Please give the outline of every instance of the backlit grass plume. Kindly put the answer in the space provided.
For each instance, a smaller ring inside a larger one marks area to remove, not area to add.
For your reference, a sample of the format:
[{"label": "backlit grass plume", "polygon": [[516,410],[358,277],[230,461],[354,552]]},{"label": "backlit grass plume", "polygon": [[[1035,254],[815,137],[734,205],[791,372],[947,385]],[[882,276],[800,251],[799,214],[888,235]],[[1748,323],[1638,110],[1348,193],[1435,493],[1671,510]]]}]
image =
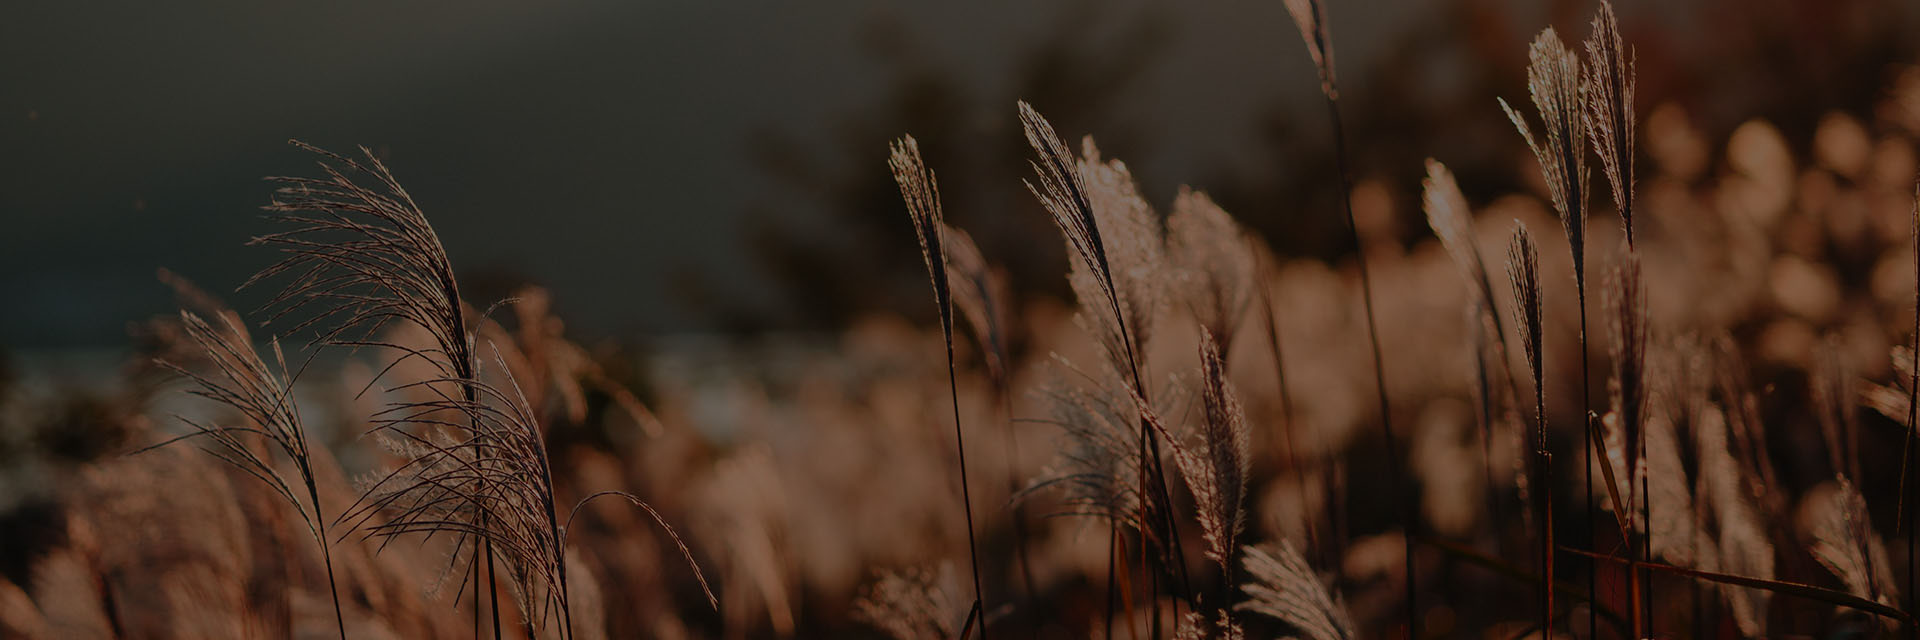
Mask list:
[{"label": "backlit grass plume", "polygon": [[[314,474],[312,453],[291,388],[297,373],[289,375],[278,341],[270,341],[276,367],[270,368],[261,358],[234,313],[220,312],[217,327],[188,310],[180,313],[182,327],[212,370],[204,374],[172,362],[160,363],[193,383],[189,393],[231,408],[244,419],[244,423],[224,426],[180,417],[191,429],[191,433],[153,445],[150,449],[186,440],[200,442],[204,451],[257,479],[293,507],[322,553],[340,635],[346,637],[329,541]],[[293,467],[290,475],[274,460],[282,457]]]},{"label": "backlit grass plume", "polygon": [[[1074,258],[1070,280],[1085,312],[1081,318],[1103,345],[1112,368],[1127,380],[1132,393],[1143,397],[1146,392],[1141,355],[1158,295],[1151,286],[1158,281],[1156,251],[1160,245],[1150,213],[1135,192],[1123,164],[1101,162],[1089,139],[1082,159],[1075,159],[1047,121],[1023,100],[1018,106],[1025,136],[1038,158],[1031,162],[1037,182],[1028,180],[1027,187],[1042,204],[1064,236]],[[1169,510],[1171,500],[1161,463],[1159,439],[1144,415],[1140,416],[1137,454],[1139,494],[1135,528],[1142,533],[1142,564],[1155,558],[1147,552],[1149,543],[1171,550],[1180,548],[1179,533]],[[1176,552],[1158,554],[1182,592],[1187,591],[1184,562]],[[1108,227],[1119,229],[1120,236],[1110,243],[1103,234]],[[1158,608],[1152,610],[1157,626]]]},{"label": "backlit grass plume", "polygon": [[[319,156],[320,178],[290,177],[268,178],[278,186],[267,217],[293,229],[256,237],[251,243],[279,248],[285,257],[246,280],[243,289],[284,277],[291,278],[262,308],[273,322],[285,317],[295,318],[290,332],[318,328],[313,344],[349,347],[372,347],[400,353],[368,382],[371,387],[400,365],[417,361],[430,366],[440,383],[405,386],[448,400],[477,403],[473,323],[462,300],[451,262],[423,211],[383,163],[363,146],[360,161],[293,140],[292,145]],[[480,556],[473,566],[475,582],[485,569],[494,635],[499,638],[499,608],[491,539],[479,535]],[[431,344],[419,348],[383,337],[380,331],[408,324],[423,331]],[[473,614],[478,635],[480,608],[477,591]],[[449,423],[438,427],[459,430],[463,426]]]},{"label": "backlit grass plume", "polygon": [[1206,546],[1205,555],[1219,564],[1230,580],[1235,541],[1245,522],[1244,498],[1251,468],[1250,433],[1240,402],[1226,377],[1224,357],[1210,332],[1202,328],[1200,351],[1201,366],[1200,379],[1202,406],[1198,451],[1184,450],[1176,453],[1176,461],[1192,493]]},{"label": "backlit grass plume", "polygon": [[[976,609],[984,608],[984,602],[966,462],[966,450],[960,414],[954,358],[953,317],[953,296],[947,273],[947,255],[943,245],[944,224],[936,177],[923,161],[916,140],[908,135],[892,145],[889,165],[913,223],[934,291],[945,342],[954,419],[954,431],[968,542]],[[980,624],[981,638],[986,638],[985,624]]]},{"label": "backlit grass plume", "polygon": [[1345,609],[1315,574],[1302,555],[1288,542],[1283,540],[1272,550],[1254,546],[1244,547],[1243,561],[1250,580],[1240,587],[1247,598],[1234,608],[1273,618],[1293,627],[1305,640],[1348,640],[1357,637],[1354,625]]},{"label": "backlit grass plume", "polygon": [[[364,163],[296,141],[294,145],[319,156],[323,178],[281,177],[268,178],[279,185],[268,218],[295,228],[257,237],[250,243],[277,247],[287,256],[248,279],[246,288],[283,275],[293,278],[263,306],[272,321],[291,315],[304,315],[289,331],[327,325],[315,343],[349,346],[374,346],[403,351],[405,358],[421,359],[449,378],[472,379],[475,365],[471,327],[448,256],[422,211],[381,161],[363,147]],[[425,330],[435,344],[428,350],[377,340],[378,331],[394,324],[411,324]]]},{"label": "backlit grass plume", "polygon": [[[1541,523],[1537,561],[1543,584],[1552,585],[1554,579],[1551,454],[1547,450],[1542,358],[1542,299],[1538,275],[1538,250],[1524,224],[1517,224],[1509,244],[1507,270],[1513,293],[1515,326],[1533,385],[1535,404],[1535,423],[1528,444],[1532,451],[1535,521]],[[1553,588],[1541,588],[1539,592],[1539,628],[1544,638],[1552,635]]]},{"label": "backlit grass plume", "polygon": [[1540,167],[1554,207],[1569,240],[1577,285],[1584,289],[1584,243],[1586,203],[1588,131],[1584,110],[1584,91],[1580,58],[1565,46],[1551,27],[1536,36],[1529,49],[1528,85],[1532,101],[1541,120],[1542,136],[1536,137],[1526,118],[1500,98],[1500,105],[1532,151]]},{"label": "backlit grass plume", "polygon": [[[1556,211],[1569,242],[1578,301],[1581,385],[1579,389],[1582,421],[1591,422],[1590,371],[1587,360],[1587,326],[1585,274],[1585,232],[1588,174],[1587,160],[1588,124],[1585,112],[1585,89],[1579,56],[1565,46],[1551,26],[1536,36],[1529,49],[1528,85],[1531,98],[1541,120],[1543,137],[1536,138],[1525,119],[1502,99],[1500,105],[1535,155]],[[1595,448],[1601,438],[1597,426],[1584,424],[1583,452],[1588,525],[1581,540],[1590,547],[1593,540],[1591,522],[1596,512],[1591,483]],[[1590,592],[1597,591],[1597,570],[1588,572]]]},{"label": "backlit grass plume", "polygon": [[[1518,399],[1517,383],[1507,370],[1507,331],[1497,305],[1495,289],[1473,225],[1473,214],[1452,173],[1444,164],[1430,158],[1426,160],[1427,176],[1422,182],[1423,206],[1429,225],[1465,281],[1469,295],[1468,324],[1473,336],[1479,419],[1489,497],[1489,509],[1495,522],[1500,522],[1500,504],[1495,479],[1493,447],[1496,423],[1508,421],[1509,415],[1502,409]],[[1524,472],[1515,476],[1516,485],[1523,499],[1529,490]],[[1501,393],[1512,393],[1507,402],[1498,401]],[[1524,466],[1524,460],[1509,463]]]},{"label": "backlit grass plume", "polygon": [[1590,137],[1612,191],[1613,199],[1622,218],[1627,244],[1631,247],[1634,241],[1633,206],[1634,172],[1634,151],[1636,120],[1634,105],[1635,63],[1631,50],[1624,45],[1610,0],[1602,0],[1600,8],[1592,22],[1592,33],[1584,44],[1587,52],[1585,110]]}]

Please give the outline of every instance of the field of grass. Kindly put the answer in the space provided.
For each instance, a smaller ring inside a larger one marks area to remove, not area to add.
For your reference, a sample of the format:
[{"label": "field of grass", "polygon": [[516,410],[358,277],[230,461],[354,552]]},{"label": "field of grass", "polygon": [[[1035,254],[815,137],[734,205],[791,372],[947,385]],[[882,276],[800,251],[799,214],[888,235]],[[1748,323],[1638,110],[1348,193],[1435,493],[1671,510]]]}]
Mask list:
[{"label": "field of grass", "polygon": [[[1318,0],[1286,0],[1319,83],[1340,199],[1324,212],[1348,233],[1336,261],[1284,256],[1198,186],[1150,203],[1124,161],[1102,154],[1094,133],[1056,130],[1041,103],[1008,105],[1032,151],[1026,187],[1059,232],[1030,242],[1067,248],[1070,301],[1031,294],[947,218],[938,175],[910,130],[872,156],[885,159],[923,256],[934,325],[917,326],[895,313],[863,316],[822,344],[627,351],[577,343],[538,286],[497,301],[464,295],[456,256],[403,185],[415,167],[294,142],[315,161],[307,174],[270,178],[273,231],[231,256],[263,265],[246,283],[195,283],[162,271],[182,310],[135,326],[136,352],[98,392],[52,393],[0,378],[0,637],[43,638],[1492,638],[1874,637],[1916,633],[1916,393],[1920,391],[1920,68],[1897,75],[1867,118],[1835,110],[1802,135],[1754,118],[1714,141],[1677,104],[1636,92],[1635,49],[1602,1],[1579,33],[1543,29],[1527,48],[1527,95],[1484,96],[1516,129],[1484,144],[1510,152],[1528,190],[1471,202],[1447,166],[1451,149],[1428,149],[1420,206],[1432,234],[1404,244],[1387,186],[1352,176],[1332,25]],[[213,292],[237,287],[268,302],[236,311]]]}]

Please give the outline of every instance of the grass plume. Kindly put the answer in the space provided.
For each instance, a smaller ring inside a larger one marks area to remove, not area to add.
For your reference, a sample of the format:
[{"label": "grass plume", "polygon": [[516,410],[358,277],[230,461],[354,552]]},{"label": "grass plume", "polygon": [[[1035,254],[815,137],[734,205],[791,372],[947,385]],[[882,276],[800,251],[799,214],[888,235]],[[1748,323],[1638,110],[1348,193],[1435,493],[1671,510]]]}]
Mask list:
[{"label": "grass plume", "polygon": [[1248,599],[1236,605],[1236,609],[1269,617],[1285,623],[1301,633],[1306,640],[1350,640],[1357,637],[1353,624],[1345,609],[1314,572],[1300,553],[1288,542],[1283,540],[1272,550],[1254,546],[1245,547],[1242,558],[1250,580],[1240,587]]},{"label": "grass plume", "polygon": [[[966,449],[960,416],[953,342],[953,298],[947,272],[947,256],[943,243],[944,222],[935,174],[924,163],[915,140],[909,135],[892,145],[889,163],[910,215],[932,283],[939,312],[946,351],[955,427],[955,437],[975,600],[975,607],[984,607],[984,602],[966,462]],[[980,624],[980,636],[985,640],[987,624]]]},{"label": "grass plume", "polygon": [[[1542,358],[1542,299],[1538,276],[1538,250],[1524,224],[1517,224],[1509,243],[1507,269],[1513,292],[1515,324],[1533,385],[1535,402],[1535,423],[1531,441],[1535,494],[1535,517],[1541,524],[1537,559],[1543,585],[1554,584],[1551,453],[1547,450]],[[1553,589],[1539,589],[1540,602],[1538,627],[1545,638],[1551,639],[1553,614]]]},{"label": "grass plume", "polygon": [[1587,54],[1584,109],[1588,132],[1612,192],[1613,199],[1621,216],[1628,246],[1634,244],[1633,204],[1636,118],[1635,113],[1635,63],[1631,49],[1624,44],[1611,2],[1603,0],[1592,24],[1592,31],[1585,43]]}]

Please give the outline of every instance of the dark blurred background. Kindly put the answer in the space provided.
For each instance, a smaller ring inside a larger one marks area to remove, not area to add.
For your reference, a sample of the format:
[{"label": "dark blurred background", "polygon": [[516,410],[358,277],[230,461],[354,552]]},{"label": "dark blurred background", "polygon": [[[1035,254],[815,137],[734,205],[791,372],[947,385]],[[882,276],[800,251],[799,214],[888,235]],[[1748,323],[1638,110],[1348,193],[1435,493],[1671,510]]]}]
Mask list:
[{"label": "dark blurred background", "polygon": [[[1027,98],[1071,138],[1093,133],[1107,155],[1127,160],[1152,201],[1164,207],[1181,183],[1204,189],[1289,255],[1333,255],[1343,250],[1316,81],[1295,30],[1278,0],[894,3],[866,0],[807,2],[75,3],[25,0],[0,7],[0,301],[0,345],[15,350],[124,345],[128,323],[171,310],[173,296],[153,275],[162,266],[222,292],[276,257],[243,242],[270,227],[257,216],[270,193],[261,176],[311,173],[311,159],[284,144],[290,136],[340,151],[365,144],[387,161],[433,220],[477,303],[529,282],[548,285],[572,330],[587,337],[630,338],[666,333],[828,329],[871,309],[929,312],[918,253],[884,164],[888,139],[915,134],[940,177],[950,220],[970,230],[1028,293],[1058,293],[1065,267],[1053,229],[1019,182],[1028,172],[1013,101]],[[1424,156],[1449,162],[1473,200],[1524,187],[1530,162],[1493,100],[1524,101],[1525,46],[1539,24],[1553,24],[1575,41],[1586,36],[1590,2],[1375,0],[1330,3],[1344,96],[1359,177],[1379,180],[1399,205],[1396,232],[1409,242],[1423,234],[1416,194]],[[1639,109],[1675,102],[1715,141],[1748,117],[1770,118],[1803,151],[1816,117],[1834,108],[1865,113],[1914,54],[1920,11],[1910,0],[1621,0],[1618,11],[1640,58]]]}]

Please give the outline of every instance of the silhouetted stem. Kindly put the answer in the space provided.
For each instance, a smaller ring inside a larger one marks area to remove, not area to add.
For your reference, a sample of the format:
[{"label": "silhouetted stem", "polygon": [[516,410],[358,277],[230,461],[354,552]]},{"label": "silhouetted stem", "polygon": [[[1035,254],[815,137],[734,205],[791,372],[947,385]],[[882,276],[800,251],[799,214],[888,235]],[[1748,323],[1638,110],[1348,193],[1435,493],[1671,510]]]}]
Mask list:
[{"label": "silhouetted stem", "polygon": [[1403,552],[1404,557],[1406,621],[1409,637],[1417,637],[1416,581],[1412,539],[1418,530],[1418,521],[1413,511],[1404,473],[1401,469],[1396,440],[1391,418],[1390,405],[1365,250],[1353,213],[1350,194],[1351,178],[1342,120],[1336,99],[1328,95],[1326,102],[1331,122],[1340,181],[1339,196],[1345,215],[1346,225],[1355,248],[1376,383],[1377,396],[1387,457],[1398,508],[1406,528]]}]

